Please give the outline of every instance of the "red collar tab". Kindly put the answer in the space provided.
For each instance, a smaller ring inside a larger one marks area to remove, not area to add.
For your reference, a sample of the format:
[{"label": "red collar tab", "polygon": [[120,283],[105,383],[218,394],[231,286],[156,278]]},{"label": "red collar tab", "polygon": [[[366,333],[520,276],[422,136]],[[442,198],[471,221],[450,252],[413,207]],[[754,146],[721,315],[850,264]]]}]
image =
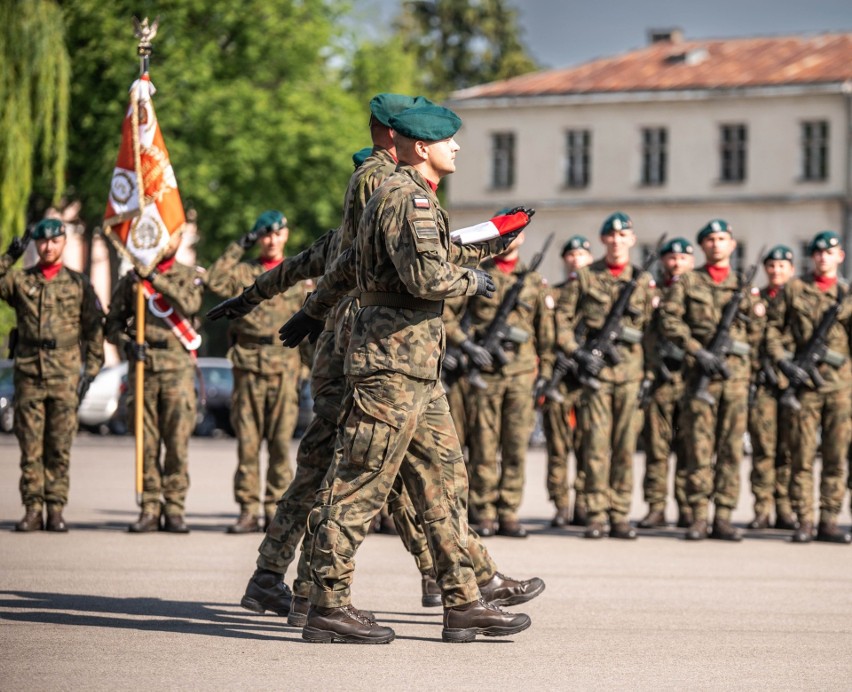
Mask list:
[{"label": "red collar tab", "polygon": [[426,179],[426,181],[429,186],[433,192],[437,192],[438,187],[438,183],[434,183],[430,180]]},{"label": "red collar tab", "polygon": [[626,263],[621,265],[610,265],[609,263],[605,264],[613,277],[617,277],[621,275],[628,265],[630,263]]},{"label": "red collar tab", "polygon": [[837,276],[830,277],[822,276],[814,276],[814,282],[815,284],[821,292],[826,292],[836,285],[837,281]]},{"label": "red collar tab", "polygon": [[39,264],[38,267],[42,274],[44,278],[48,281],[52,280],[59,272],[62,268],[62,262],[57,262],[50,265]]},{"label": "red collar tab", "polygon": [[773,287],[775,286],[767,288],[767,293],[768,297],[773,299],[776,298],[781,288],[777,287]]},{"label": "red collar tab", "polygon": [[730,274],[730,266],[723,266],[723,267],[712,265],[706,265],[706,269],[712,280],[717,285],[722,283]]},{"label": "red collar tab", "polygon": [[494,257],[494,262],[497,268],[501,271],[506,274],[511,274],[514,270],[518,263],[520,257],[516,257],[513,259],[506,259],[499,257]]},{"label": "red collar tab", "polygon": [[159,273],[165,273],[171,269],[175,262],[175,255],[169,258],[159,262],[156,268]]},{"label": "red collar tab", "polygon": [[265,259],[261,258],[260,262],[264,269],[264,271],[269,271],[277,266],[282,263],[284,258],[276,259],[278,260],[269,259]]}]

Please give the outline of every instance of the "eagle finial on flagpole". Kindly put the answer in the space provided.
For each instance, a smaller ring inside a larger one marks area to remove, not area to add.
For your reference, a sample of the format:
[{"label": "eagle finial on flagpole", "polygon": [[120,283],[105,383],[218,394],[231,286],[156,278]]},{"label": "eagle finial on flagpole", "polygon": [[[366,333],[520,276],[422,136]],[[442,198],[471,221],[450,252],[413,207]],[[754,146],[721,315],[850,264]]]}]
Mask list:
[{"label": "eagle finial on flagpole", "polygon": [[137,47],[137,53],[140,57],[141,61],[141,74],[147,72],[149,58],[152,52],[152,42],[157,33],[159,22],[158,16],[150,26],[147,16],[141,22],[134,16],[133,18],[134,34],[139,40]]}]

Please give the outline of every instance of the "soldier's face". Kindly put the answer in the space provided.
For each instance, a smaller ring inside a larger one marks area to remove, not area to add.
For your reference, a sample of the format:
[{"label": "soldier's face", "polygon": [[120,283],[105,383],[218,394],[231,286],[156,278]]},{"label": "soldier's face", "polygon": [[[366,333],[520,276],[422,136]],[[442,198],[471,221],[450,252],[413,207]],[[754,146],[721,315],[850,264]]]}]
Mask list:
[{"label": "soldier's face", "polygon": [[839,266],[845,257],[844,252],[838,245],[824,250],[820,249],[815,250],[812,255],[812,259],[814,267],[814,271],[817,276],[831,276],[836,275]]},{"label": "soldier's face", "polygon": [[687,253],[668,253],[662,256],[661,261],[666,275],[670,277],[681,275],[691,270],[694,266],[694,256]]},{"label": "soldier's face", "polygon": [[261,258],[267,260],[277,260],[283,257],[284,253],[284,248],[288,239],[289,233],[289,229],[285,227],[278,230],[262,235],[258,240]]},{"label": "soldier's face", "polygon": [[592,263],[593,259],[592,254],[587,250],[581,247],[580,249],[572,250],[566,253],[563,258],[567,273],[571,273]]},{"label": "soldier's face", "polygon": [[781,287],[793,276],[793,264],[787,260],[777,260],[773,259],[768,261],[764,264],[764,268],[767,275],[770,287]]},{"label": "soldier's face", "polygon": [[702,240],[700,244],[705,255],[707,262],[712,265],[729,260],[736,247],[737,243],[729,233],[723,232],[715,232],[709,234]]},{"label": "soldier's face", "polygon": [[426,145],[427,159],[432,170],[441,177],[455,172],[456,168],[455,162],[456,154],[461,148],[451,136],[450,138],[433,142]]},{"label": "soldier's face", "polygon": [[616,265],[621,265],[626,264],[629,260],[630,249],[635,245],[636,237],[633,231],[629,229],[624,229],[619,231],[615,231],[602,236],[601,239],[606,249],[606,260],[609,264]]},{"label": "soldier's face", "polygon": [[40,239],[35,241],[37,253],[41,262],[48,265],[53,264],[60,261],[66,244],[66,236],[62,235],[53,238],[45,239]]}]

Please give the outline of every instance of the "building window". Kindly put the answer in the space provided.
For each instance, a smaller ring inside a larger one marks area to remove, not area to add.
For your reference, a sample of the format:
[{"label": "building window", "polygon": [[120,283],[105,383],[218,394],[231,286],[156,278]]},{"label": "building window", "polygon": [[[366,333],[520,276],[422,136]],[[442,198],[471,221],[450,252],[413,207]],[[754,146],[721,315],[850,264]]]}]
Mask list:
[{"label": "building window", "polygon": [[642,184],[648,186],[660,186],[665,184],[667,175],[667,130],[663,128],[643,128],[642,133]]},{"label": "building window", "polygon": [[741,124],[721,125],[721,160],[720,181],[725,182],[743,182],[746,178],[747,130],[746,125]]},{"label": "building window", "polygon": [[828,179],[828,155],[829,125],[827,121],[811,121],[802,123],[802,179],[806,181],[823,181]]},{"label": "building window", "polygon": [[507,133],[496,133],[492,135],[492,187],[496,189],[512,188],[515,181],[515,133]]},{"label": "building window", "polygon": [[583,188],[588,186],[590,181],[590,164],[591,132],[587,130],[569,130],[566,134],[566,172],[565,185],[570,188]]}]

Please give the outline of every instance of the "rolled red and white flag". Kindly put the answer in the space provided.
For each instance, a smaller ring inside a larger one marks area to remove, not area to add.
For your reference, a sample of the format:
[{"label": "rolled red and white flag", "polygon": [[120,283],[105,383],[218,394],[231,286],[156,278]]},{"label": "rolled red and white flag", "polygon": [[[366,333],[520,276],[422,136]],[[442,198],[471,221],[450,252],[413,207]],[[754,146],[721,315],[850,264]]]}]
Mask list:
[{"label": "rolled red and white flag", "polygon": [[529,224],[532,210],[520,209],[493,217],[488,221],[460,229],[451,232],[450,237],[453,242],[463,245],[484,242],[523,228]]}]

